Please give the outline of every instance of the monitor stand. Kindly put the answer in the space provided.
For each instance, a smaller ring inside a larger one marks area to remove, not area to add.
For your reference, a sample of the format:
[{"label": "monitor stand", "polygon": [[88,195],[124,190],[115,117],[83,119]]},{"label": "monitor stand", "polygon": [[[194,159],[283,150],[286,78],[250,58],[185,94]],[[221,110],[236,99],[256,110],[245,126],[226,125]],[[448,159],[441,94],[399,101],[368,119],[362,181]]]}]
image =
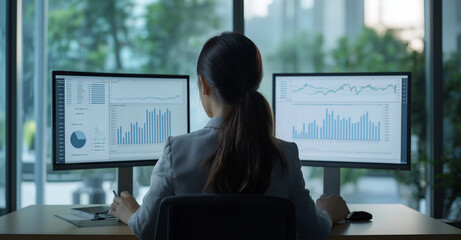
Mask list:
[{"label": "monitor stand", "polygon": [[334,167],[324,167],[324,188],[323,192],[328,196],[332,194],[335,194],[340,195],[340,168]]},{"label": "monitor stand", "polygon": [[119,167],[117,171],[117,178],[118,182],[117,193],[119,194],[124,191],[126,191],[130,193],[131,194],[133,194],[133,167]]},{"label": "monitor stand", "polygon": [[[323,191],[327,196],[333,194],[340,195],[340,168],[332,167],[324,167],[324,187]],[[117,172],[117,176],[118,184],[117,193],[119,194],[123,191],[127,191],[131,194],[133,194],[133,167],[120,167]]]}]

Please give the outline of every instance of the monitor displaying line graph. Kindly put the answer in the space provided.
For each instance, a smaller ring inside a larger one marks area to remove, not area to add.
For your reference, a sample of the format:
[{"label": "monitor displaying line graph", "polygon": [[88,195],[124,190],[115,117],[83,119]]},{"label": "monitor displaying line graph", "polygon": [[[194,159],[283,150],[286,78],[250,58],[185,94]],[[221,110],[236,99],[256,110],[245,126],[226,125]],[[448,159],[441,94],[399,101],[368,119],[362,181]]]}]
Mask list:
[{"label": "monitor displaying line graph", "polygon": [[53,85],[54,97],[53,101],[54,117],[55,154],[53,160],[53,169],[70,169],[98,167],[137,166],[151,164],[161,156],[166,139],[170,136],[184,134],[189,131],[189,102],[188,91],[189,87],[188,76],[172,75],[161,75],[102,73],[74,72],[61,72],[53,71]]},{"label": "monitor displaying line graph", "polygon": [[[172,81],[169,79],[157,79],[155,82],[148,79],[131,78],[124,80],[113,80],[110,86],[110,101],[114,104],[124,104],[128,103],[133,104],[147,104],[154,103],[152,104],[171,103],[184,103],[184,97],[186,94],[183,81]],[[160,87],[164,85],[169,86],[168,88]],[[143,86],[143,88],[139,88],[138,86]]]},{"label": "monitor displaying line graph", "polygon": [[330,73],[328,74],[274,74],[274,109],[276,132],[276,136],[286,141],[295,142],[298,146],[300,158],[305,165],[322,166],[357,167],[386,168],[407,168],[409,160],[409,93],[410,73]]}]

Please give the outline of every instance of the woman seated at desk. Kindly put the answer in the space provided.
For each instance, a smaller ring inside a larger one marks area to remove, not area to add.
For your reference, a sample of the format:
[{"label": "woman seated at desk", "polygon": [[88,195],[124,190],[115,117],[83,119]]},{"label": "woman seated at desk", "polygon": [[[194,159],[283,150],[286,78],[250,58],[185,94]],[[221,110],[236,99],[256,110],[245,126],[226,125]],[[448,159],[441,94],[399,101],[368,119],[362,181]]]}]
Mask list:
[{"label": "woman seated at desk", "polygon": [[198,80],[201,102],[205,111],[211,119],[203,129],[187,134],[168,138],[165,144],[163,153],[153,170],[149,189],[145,196],[141,207],[129,193],[125,192],[115,199],[111,206],[111,213],[129,226],[139,239],[145,239],[154,236],[156,218],[161,200],[167,196],[204,193],[229,194],[262,194],[287,198],[294,202],[296,213],[296,230],[303,239],[326,239],[330,232],[332,223],[345,218],[349,211],[343,199],[336,195],[320,197],[315,204],[305,186],[296,144],[276,139],[274,135],[274,125],[271,110],[267,101],[257,90],[262,79],[262,60],[258,49],[254,43],[244,35],[227,32],[207,40],[200,54],[197,65]]}]

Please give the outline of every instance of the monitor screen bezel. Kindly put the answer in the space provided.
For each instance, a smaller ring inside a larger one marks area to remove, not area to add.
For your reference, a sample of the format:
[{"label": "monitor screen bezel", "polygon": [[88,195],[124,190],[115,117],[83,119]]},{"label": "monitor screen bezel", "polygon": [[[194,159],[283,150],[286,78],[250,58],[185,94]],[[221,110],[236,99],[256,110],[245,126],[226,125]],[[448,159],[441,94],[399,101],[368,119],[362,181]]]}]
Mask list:
[{"label": "monitor screen bezel", "polygon": [[274,129],[276,129],[276,81],[277,77],[311,77],[334,76],[383,76],[404,75],[408,76],[407,85],[407,117],[406,122],[407,126],[406,135],[406,154],[406,163],[393,164],[379,163],[342,162],[334,161],[310,160],[300,159],[302,166],[327,167],[336,168],[355,168],[378,169],[405,170],[411,170],[411,153],[410,149],[411,145],[411,72],[349,72],[343,73],[339,72],[337,73],[273,73],[272,98],[272,105],[274,121]]},{"label": "monitor screen bezel", "polygon": [[158,159],[139,160],[109,161],[90,163],[67,163],[61,164],[57,163],[57,158],[56,123],[56,76],[62,75],[75,76],[88,76],[111,77],[120,77],[143,78],[161,78],[166,79],[181,78],[186,79],[187,92],[186,90],[187,98],[187,133],[191,132],[190,131],[190,94],[189,81],[190,79],[188,75],[152,74],[124,73],[91,72],[69,71],[52,71],[52,127],[53,150],[52,165],[53,170],[74,170],[81,169],[104,168],[130,167],[137,166],[151,166],[155,165]]}]

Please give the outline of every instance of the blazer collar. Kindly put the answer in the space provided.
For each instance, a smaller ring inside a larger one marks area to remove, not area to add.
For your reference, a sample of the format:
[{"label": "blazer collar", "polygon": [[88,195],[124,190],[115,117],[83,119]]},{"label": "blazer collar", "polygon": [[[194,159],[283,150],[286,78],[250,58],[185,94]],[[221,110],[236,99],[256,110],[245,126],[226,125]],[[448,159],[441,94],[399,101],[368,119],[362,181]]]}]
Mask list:
[{"label": "blazer collar", "polygon": [[212,128],[219,129],[223,120],[223,117],[215,117],[211,118],[205,127],[206,128]]}]

